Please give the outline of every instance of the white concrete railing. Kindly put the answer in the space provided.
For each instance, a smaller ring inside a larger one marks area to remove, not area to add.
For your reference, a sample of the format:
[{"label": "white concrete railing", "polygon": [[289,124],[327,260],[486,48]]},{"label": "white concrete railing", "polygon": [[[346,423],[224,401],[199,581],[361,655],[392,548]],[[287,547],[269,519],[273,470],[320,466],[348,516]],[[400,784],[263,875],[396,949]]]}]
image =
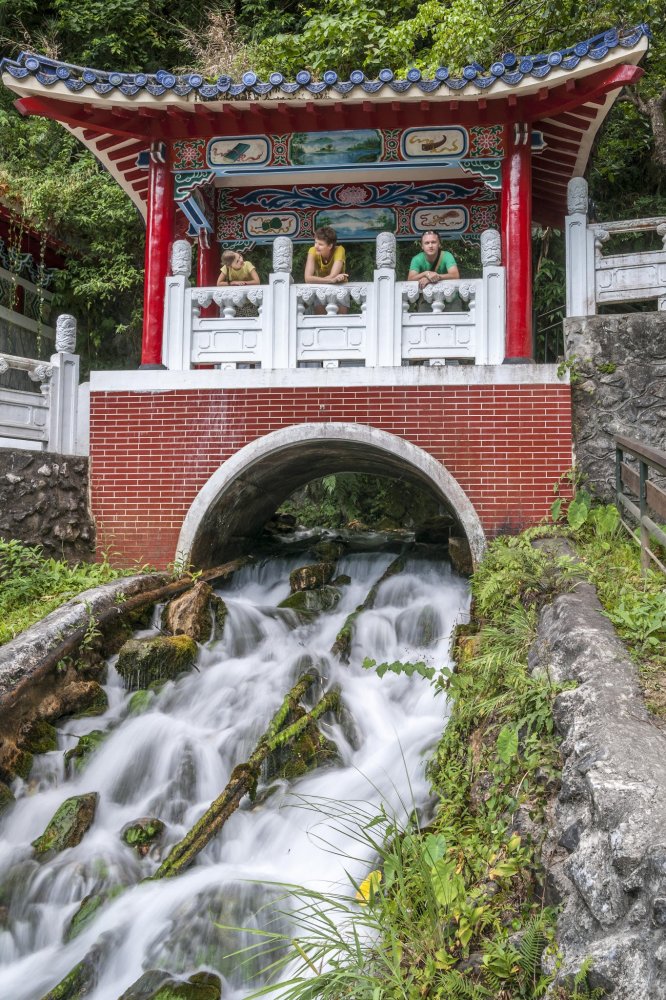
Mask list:
[{"label": "white concrete railing", "polygon": [[25,371],[32,382],[39,383],[39,393],[0,387],[0,437],[3,445],[21,442],[19,446],[63,454],[87,454],[87,442],[83,440],[80,428],[87,415],[79,409],[79,357],[75,354],[76,322],[72,316],[62,315],[57,319],[56,334],[56,351],[47,362],[0,353],[0,374],[12,369]]},{"label": "white concrete railing", "polygon": [[[174,243],[171,277],[166,281],[163,363],[170,370],[188,370],[192,365],[207,364],[225,369],[247,364],[269,369],[298,367],[313,363],[328,367],[343,365],[400,366],[403,362],[420,361],[437,366],[453,360],[496,365],[504,360],[505,307],[505,274],[500,262],[500,236],[495,230],[487,230],[481,237],[483,277],[475,280],[450,280],[426,287],[421,294],[416,282],[395,281],[396,243],[393,234],[383,233],[377,239],[377,265],[372,282],[335,285],[295,284],[291,274],[293,246],[287,237],[278,237],[273,244],[273,269],[267,285],[211,288],[190,288],[191,247],[185,240]],[[210,306],[218,306],[220,315],[201,315]],[[411,312],[409,307],[418,302],[425,311]],[[250,316],[245,306],[254,306]]]},{"label": "white concrete railing", "polygon": [[[0,318],[16,327],[20,328],[36,336],[42,336],[52,341],[55,339],[55,329],[39,321],[41,301],[49,303],[53,297],[52,293],[38,287],[33,283],[0,266]],[[11,307],[17,288],[22,288],[26,308],[20,313]],[[32,304],[35,315],[30,314]]]},{"label": "white concrete railing", "polygon": [[[666,217],[593,224],[588,223],[588,187],[584,178],[573,178],[568,185],[568,215],[566,221],[566,244],[567,316],[596,315],[598,305],[656,299],[660,310],[666,310]],[[663,238],[663,250],[602,256],[603,244],[613,235],[625,232],[655,231]]]}]

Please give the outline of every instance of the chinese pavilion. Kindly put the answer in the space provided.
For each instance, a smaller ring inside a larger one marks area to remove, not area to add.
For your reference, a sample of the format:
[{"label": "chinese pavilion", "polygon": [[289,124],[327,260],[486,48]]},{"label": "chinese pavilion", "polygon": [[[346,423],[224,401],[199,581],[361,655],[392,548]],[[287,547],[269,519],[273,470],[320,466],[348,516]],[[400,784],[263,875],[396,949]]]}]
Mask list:
[{"label": "chinese pavilion", "polygon": [[197,285],[215,286],[221,248],[247,249],[283,236],[310,242],[316,225],[334,224],[341,240],[373,239],[381,230],[407,240],[434,228],[444,237],[478,241],[483,230],[499,229],[506,286],[505,361],[532,359],[531,223],[563,226],[568,180],[583,174],[594,137],[622,87],[637,82],[643,71],[636,66],[648,46],[648,29],[641,25],[626,31],[613,30],[562,50],[526,57],[507,54],[487,69],[470,63],[456,79],[443,67],[427,80],[415,68],[399,79],[387,68],[370,81],[359,69],[342,81],[333,70],[316,80],[304,69],[290,82],[276,71],[264,82],[248,71],[238,83],[223,75],[213,82],[197,74],[107,72],[66,64],[30,53],[2,61],[3,82],[17,94],[19,111],[56,119],[80,139],[116,179],[143,214],[147,227],[143,366],[159,366],[163,359],[164,303],[171,245],[180,237],[199,241]]}]

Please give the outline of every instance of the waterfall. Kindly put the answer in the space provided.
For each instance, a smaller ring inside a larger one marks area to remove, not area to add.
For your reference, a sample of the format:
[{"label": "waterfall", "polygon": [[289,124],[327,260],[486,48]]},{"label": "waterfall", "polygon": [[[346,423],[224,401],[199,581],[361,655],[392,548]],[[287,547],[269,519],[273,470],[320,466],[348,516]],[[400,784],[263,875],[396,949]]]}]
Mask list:
[{"label": "waterfall", "polygon": [[[274,884],[292,883],[320,890],[352,888],[347,874],[360,883],[374,860],[335,820],[335,804],[349,803],[348,811],[387,808],[402,817],[414,808],[428,812],[425,760],[445,726],[446,703],[423,678],[388,673],[381,678],[361,665],[365,656],[378,660],[423,660],[437,667],[447,664],[451,630],[468,609],[468,583],[443,562],[410,556],[402,573],[382,582],[373,607],[357,618],[349,665],[338,662],[329,652],[346,616],[358,606],[395,556],[387,553],[358,552],[340,559],[336,573],[350,576],[336,609],[303,624],[294,612],[275,607],[289,593],[288,572],[308,560],[290,556],[244,567],[219,593],[229,607],[223,638],[200,647],[196,670],[155,691],[142,714],[133,714],[111,657],[107,686],[109,709],[102,717],[64,720],[58,727],[58,750],[37,757],[29,780],[15,783],[16,802],[2,819],[0,850],[0,997],[10,1000],[39,1000],[97,945],[100,954],[99,979],[91,1000],[117,1000],[147,969],[160,969],[182,977],[204,969],[222,976],[224,1000],[240,1000],[259,984],[248,977],[258,968],[226,956],[251,939],[249,931],[280,919],[266,904],[279,893]],[[338,760],[290,782],[280,778],[260,785],[255,803],[246,799],[189,870],[170,880],[142,883],[224,788],[235,765],[246,760],[286,693],[306,668],[318,671],[320,692],[337,683],[352,724],[321,723],[320,730],[338,746]],[[97,791],[99,800],[94,822],[79,844],[46,861],[35,860],[31,846],[65,798]],[[120,839],[125,825],[145,816],[158,817],[167,825],[163,842],[143,858]],[[66,778],[62,755],[81,735],[99,728],[107,735],[81,772]],[[85,930],[68,943],[62,943],[69,924],[85,896],[126,887],[106,902]],[[219,925],[249,928],[246,935],[224,931]]]}]

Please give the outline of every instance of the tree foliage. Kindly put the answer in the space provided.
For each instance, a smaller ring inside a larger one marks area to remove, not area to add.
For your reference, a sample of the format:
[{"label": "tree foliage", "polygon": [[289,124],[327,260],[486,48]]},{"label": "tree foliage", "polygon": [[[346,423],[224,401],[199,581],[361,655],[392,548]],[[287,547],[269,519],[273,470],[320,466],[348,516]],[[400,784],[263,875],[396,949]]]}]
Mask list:
[{"label": "tree foliage", "polygon": [[[342,0],[221,0],[206,5],[198,0],[176,8],[165,0],[0,0],[0,54],[11,55],[26,47],[80,65],[132,71],[163,68],[200,68],[207,76],[253,68],[263,77],[278,69],[288,77],[305,67],[317,75],[334,68],[343,79],[355,68],[372,77],[386,65],[400,75],[413,65],[429,76],[440,64],[458,72],[463,65],[476,62],[487,65],[507,51],[526,53],[553,50],[606,29],[648,21],[655,37],[644,63],[645,77],[613,109],[594,149],[588,174],[599,219],[666,212],[663,169],[666,164],[666,10],[662,2],[628,0],[620,14],[609,0],[523,0]],[[22,119],[12,107],[12,94],[0,93],[0,188],[36,225],[82,249],[72,256],[58,286],[59,306],[77,313],[95,365],[128,364],[138,349],[143,275],[143,225],[133,205],[97,163],[60,125],[34,118]],[[563,302],[561,239],[551,233],[536,246],[538,312]]]}]

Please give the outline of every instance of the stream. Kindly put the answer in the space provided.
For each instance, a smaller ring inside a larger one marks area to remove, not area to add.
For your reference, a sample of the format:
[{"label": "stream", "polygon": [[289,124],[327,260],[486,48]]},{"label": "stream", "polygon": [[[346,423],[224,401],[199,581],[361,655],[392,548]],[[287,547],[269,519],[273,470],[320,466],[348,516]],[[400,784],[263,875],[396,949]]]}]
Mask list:
[{"label": "stream", "polygon": [[[349,876],[359,883],[371,869],[374,857],[340,821],[340,813],[366,815],[384,806],[403,820],[415,808],[427,817],[429,796],[424,763],[445,727],[446,703],[422,677],[388,674],[380,678],[361,661],[423,660],[439,668],[448,662],[451,630],[468,613],[468,583],[445,562],[419,554],[408,557],[404,571],[382,582],[375,603],[356,620],[350,664],[339,663],[329,652],[347,615],[358,606],[395,557],[391,552],[356,552],[339,558],[336,573],[351,577],[336,608],[303,624],[294,612],[276,608],[289,593],[289,572],[313,560],[303,553],[278,556],[244,568],[217,591],[228,607],[223,637],[200,647],[196,670],[162,686],[139,715],[129,713],[129,699],[111,657],[107,685],[110,709],[101,717],[63,720],[58,726],[58,750],[37,756],[29,780],[14,784],[17,801],[0,823],[0,1000],[39,1000],[94,948],[100,971],[90,1000],[118,1000],[147,969],[159,969],[185,979],[201,969],[220,975],[224,1000],[240,1000],[262,984],[257,965],[226,956],[253,941],[251,934],[225,931],[219,925],[289,931],[287,919],[266,905],[284,883],[355,894]],[[285,694],[305,670],[315,668],[322,680],[306,707],[337,683],[351,724],[319,723],[322,733],[337,744],[339,760],[290,782],[280,778],[260,783],[255,803],[247,798],[189,869],[175,878],[141,884],[225,787],[234,766],[248,758]],[[46,861],[35,861],[31,845],[66,798],[94,791],[100,795],[94,822],[79,844]],[[167,825],[163,840],[143,858],[119,838],[126,824],[146,816],[158,817]],[[101,907],[91,924],[69,943],[62,943],[68,926],[84,897],[116,887],[128,887]],[[108,733],[81,773],[67,779],[62,755],[82,735],[98,728]],[[434,625],[435,641],[422,647],[424,607]]]}]

